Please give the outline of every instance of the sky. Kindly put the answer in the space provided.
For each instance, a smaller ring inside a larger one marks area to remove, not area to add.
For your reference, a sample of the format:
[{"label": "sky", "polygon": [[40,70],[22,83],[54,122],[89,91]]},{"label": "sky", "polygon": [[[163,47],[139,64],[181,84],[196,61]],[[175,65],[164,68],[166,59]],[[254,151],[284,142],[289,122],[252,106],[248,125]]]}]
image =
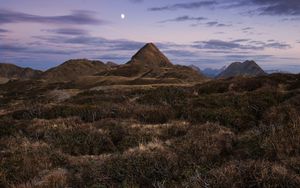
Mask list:
[{"label": "sky", "polygon": [[255,60],[264,70],[278,70],[296,73],[300,72],[300,0],[151,0],[53,0],[49,1],[41,0],[0,0],[0,62],[6,62],[28,67],[44,70],[62,63],[69,59],[84,58],[105,61],[112,61],[120,64],[125,63],[146,43],[151,42],[155,43],[168,58],[175,64],[188,65],[192,64],[202,68],[219,68],[236,61]]}]

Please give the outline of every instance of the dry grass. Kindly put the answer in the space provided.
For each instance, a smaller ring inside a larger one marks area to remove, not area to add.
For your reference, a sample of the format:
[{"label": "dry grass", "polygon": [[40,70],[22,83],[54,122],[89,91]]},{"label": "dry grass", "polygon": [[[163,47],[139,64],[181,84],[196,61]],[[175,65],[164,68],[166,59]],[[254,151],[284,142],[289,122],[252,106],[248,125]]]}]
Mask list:
[{"label": "dry grass", "polygon": [[67,170],[59,168],[58,169],[54,169],[50,171],[46,171],[39,175],[39,177],[37,177],[32,180],[25,183],[10,186],[13,188],[64,188],[68,186],[68,174]]},{"label": "dry grass", "polygon": [[45,143],[41,142],[32,142],[27,139],[18,137],[14,138],[11,137],[6,140],[7,146],[6,150],[2,151],[1,156],[1,161],[0,165],[1,169],[5,172],[5,179],[8,184],[25,182],[34,178],[39,175],[42,171],[51,169],[64,162],[63,156],[59,153],[54,151],[50,146]]},{"label": "dry grass", "polygon": [[209,172],[207,179],[208,185],[214,187],[294,187],[298,187],[300,183],[300,176],[289,170],[289,169],[282,165],[265,161],[247,161],[241,162],[237,161],[233,161],[226,164],[219,168],[213,170]]},{"label": "dry grass", "polygon": [[[0,187],[134,187],[299,187],[300,162],[300,130],[299,75],[272,75],[256,78],[238,78],[212,81],[194,86],[190,84],[177,85],[165,84],[110,86],[113,76],[98,83],[96,78],[90,78],[93,82],[84,84],[79,82],[49,84],[37,81],[15,81],[0,86]],[[125,80],[129,84],[140,84],[152,82],[153,79]],[[65,95],[65,92],[81,91],[76,96]],[[48,94],[52,91],[53,95],[63,100],[50,99]],[[169,72],[169,76],[180,76]],[[148,74],[157,74],[153,71]]]},{"label": "dry grass", "polygon": [[171,140],[171,145],[179,155],[182,159],[182,163],[186,163],[189,165],[204,165],[202,164],[208,165],[222,159],[226,155],[231,152],[235,139],[235,134],[227,128],[211,123],[201,125],[196,125],[189,127],[187,134],[185,136],[176,138],[172,142]]}]

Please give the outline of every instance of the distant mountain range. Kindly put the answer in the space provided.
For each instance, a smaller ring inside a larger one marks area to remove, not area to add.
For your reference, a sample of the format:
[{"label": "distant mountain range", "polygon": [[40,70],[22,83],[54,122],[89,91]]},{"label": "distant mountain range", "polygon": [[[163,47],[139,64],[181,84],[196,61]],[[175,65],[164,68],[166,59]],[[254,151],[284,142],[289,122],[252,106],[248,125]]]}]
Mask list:
[{"label": "distant mountain range", "polygon": [[129,77],[133,77],[137,80],[143,80],[148,79],[146,80],[155,79],[163,81],[161,82],[167,81],[197,81],[202,80],[206,77],[189,67],[185,66],[177,65],[173,65],[167,57],[152,43],[148,43],[143,47],[132,57],[130,61],[125,64],[117,66],[116,68],[111,69],[107,71],[104,71],[98,74],[100,76],[114,76]]},{"label": "distant mountain range", "polygon": [[[225,78],[239,76],[258,76],[268,74],[258,65],[257,65],[255,61],[246,61],[243,63],[239,62],[235,62],[229,65],[228,67],[224,66],[220,69],[217,69],[207,68],[203,70],[202,70],[196,66],[192,65],[190,65],[190,67],[206,76],[210,78]],[[274,73],[279,71],[275,71],[271,73]]]},{"label": "distant mountain range", "polygon": [[278,73],[289,74],[291,73],[287,71],[283,71],[276,69],[272,69],[274,70],[266,70],[264,71],[268,74]]},{"label": "distant mountain range", "polygon": [[[220,69],[215,69],[207,68],[203,70],[194,65],[187,66],[177,65],[173,65],[167,57],[152,43],[148,43],[143,47],[125,64],[119,65],[113,62],[104,63],[100,61],[94,61],[86,59],[81,59],[69,60],[58,66],[50,69],[44,72],[28,68],[24,68],[11,64],[0,63],[0,83],[2,83],[12,79],[39,79],[51,82],[68,82],[78,80],[85,80],[82,82],[107,82],[107,84],[112,83],[121,83],[120,80],[123,82],[132,82],[137,83],[141,82],[154,83],[165,83],[196,82],[205,80],[208,78],[225,78],[239,76],[258,76],[268,74],[253,61],[235,62],[227,67],[225,66]],[[276,70],[267,72],[269,73],[280,72]]]},{"label": "distant mountain range", "polygon": [[243,63],[239,62],[235,62],[230,65],[216,77],[219,78],[225,78],[239,76],[258,76],[267,75],[259,65],[257,65],[255,61],[246,61]]},{"label": "distant mountain range", "polygon": [[222,72],[226,69],[226,66],[222,67],[221,69],[217,69],[207,68],[202,71],[202,73],[208,77],[213,78],[220,74]]}]

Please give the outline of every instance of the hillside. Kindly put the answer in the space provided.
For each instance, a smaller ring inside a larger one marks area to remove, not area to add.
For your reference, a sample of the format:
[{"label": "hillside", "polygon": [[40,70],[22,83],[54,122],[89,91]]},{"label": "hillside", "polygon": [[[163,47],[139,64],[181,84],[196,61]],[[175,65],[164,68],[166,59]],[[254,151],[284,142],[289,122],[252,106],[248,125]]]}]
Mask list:
[{"label": "hillside", "polygon": [[100,74],[98,75],[112,76],[133,77],[137,79],[157,79],[157,81],[162,81],[168,79],[172,79],[177,82],[192,81],[199,81],[204,79],[205,77],[195,70],[187,66],[173,65],[167,57],[152,43],[148,43],[143,47],[132,57],[130,61],[123,65],[121,65],[116,68]]},{"label": "hillside", "polygon": [[100,61],[93,61],[85,59],[73,59],[75,60],[70,60],[56,67],[50,69],[43,73],[40,78],[46,80],[50,82],[59,82],[70,81],[78,79],[83,76],[92,75],[96,74],[97,73],[108,69],[110,67]]},{"label": "hillside", "polygon": [[253,61],[246,61],[243,63],[239,62],[235,62],[230,65],[222,72],[216,77],[218,78],[226,78],[238,76],[257,76],[266,75],[262,68],[261,68]]},{"label": "hillside", "polygon": [[284,74],[273,74],[259,77],[238,77],[227,79],[218,79],[203,83],[184,85],[159,85],[119,86],[108,85],[98,90],[91,90],[91,88],[79,89],[74,85],[67,83],[50,83],[36,80],[14,81],[0,86],[0,187],[233,187],[293,187],[299,187],[300,183],[300,91],[300,75]]},{"label": "hillside", "polygon": [[0,77],[2,77],[2,79],[28,79],[37,78],[42,72],[43,71],[36,70],[29,68],[25,68],[21,67],[11,64],[4,63],[0,63]]}]

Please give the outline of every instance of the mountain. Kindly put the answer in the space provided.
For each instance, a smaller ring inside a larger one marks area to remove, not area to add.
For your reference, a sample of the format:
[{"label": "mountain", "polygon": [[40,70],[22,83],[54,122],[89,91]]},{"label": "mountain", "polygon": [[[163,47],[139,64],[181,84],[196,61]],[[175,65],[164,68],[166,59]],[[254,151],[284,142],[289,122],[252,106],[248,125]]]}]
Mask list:
[{"label": "mountain", "polygon": [[166,56],[152,43],[148,43],[138,51],[127,64],[137,64],[149,67],[155,67],[157,66],[162,67],[167,66],[171,66],[172,64]]},{"label": "mountain", "polygon": [[202,71],[203,74],[208,77],[213,78],[217,76],[226,69],[226,66],[221,67],[223,68],[217,69],[207,68]]},{"label": "mountain", "polygon": [[17,66],[12,64],[4,63],[0,63],[0,77],[2,77],[2,79],[30,79],[38,77],[42,72],[43,71],[36,70],[29,68],[25,68]]},{"label": "mountain", "polygon": [[51,82],[59,82],[70,81],[75,80],[82,76],[86,76],[93,75],[102,71],[109,69],[107,65],[100,61],[95,61],[84,59],[75,59],[73,60],[69,60],[62,64],[56,67],[50,69],[43,73],[40,78]]},{"label": "mountain", "polygon": [[117,67],[118,65],[118,64],[111,61],[109,61],[105,64],[109,67]]},{"label": "mountain", "polygon": [[266,70],[265,72],[268,74],[280,73],[285,74],[290,74],[290,72],[279,70],[275,69],[273,70]]},{"label": "mountain", "polygon": [[225,78],[239,76],[255,76],[266,75],[266,74],[259,65],[258,65],[253,61],[246,61],[243,63],[239,62],[235,62],[230,65],[222,72],[216,77],[219,78]]},{"label": "mountain", "polygon": [[202,70],[198,67],[194,65],[189,65],[189,67],[198,72],[201,74],[205,75],[206,77],[213,78],[220,74],[220,73],[226,69],[226,66],[224,66],[221,68],[220,69],[206,68]]},{"label": "mountain", "polygon": [[173,65],[167,57],[152,43],[148,43],[143,47],[132,57],[130,61],[123,65],[121,65],[109,71],[100,73],[99,75],[106,76],[114,76],[129,77],[137,79],[155,79],[163,81],[167,79],[177,79],[177,81],[181,81],[185,80],[196,81],[203,80],[204,76],[198,72],[187,66]]},{"label": "mountain", "polygon": [[197,66],[193,65],[189,65],[189,67],[198,72],[202,74],[202,73],[201,69]]}]

